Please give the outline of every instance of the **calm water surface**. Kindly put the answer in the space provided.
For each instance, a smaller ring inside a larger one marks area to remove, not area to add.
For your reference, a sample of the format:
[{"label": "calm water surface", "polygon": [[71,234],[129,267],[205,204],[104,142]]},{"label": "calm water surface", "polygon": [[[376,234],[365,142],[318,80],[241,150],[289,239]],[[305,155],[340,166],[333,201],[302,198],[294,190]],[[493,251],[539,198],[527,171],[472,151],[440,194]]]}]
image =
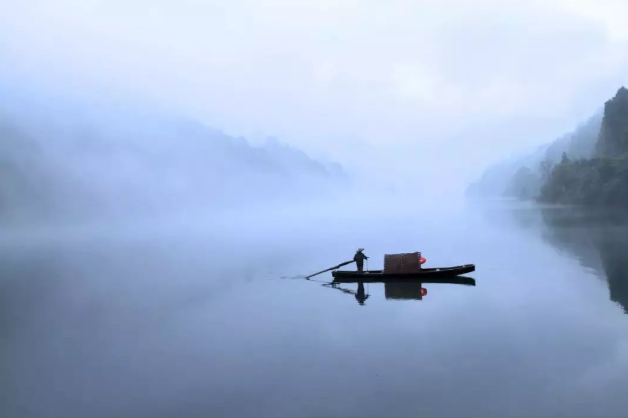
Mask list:
[{"label": "calm water surface", "polygon": [[[216,230],[209,227],[161,231],[94,234],[75,232],[3,237],[0,255],[0,418],[318,417],[470,417],[625,418],[628,414],[628,225],[624,217],[502,203],[424,212],[353,216],[293,216],[283,222],[235,221]],[[358,285],[348,284],[337,289],[322,285],[331,275],[316,276],[317,283],[298,277],[350,259],[358,246],[365,247],[371,269],[381,268],[384,253],[422,251],[429,267],[476,263],[475,286],[423,284],[429,293],[418,301],[414,289],[386,289],[381,283],[364,286],[370,296],[362,306],[353,295]]]}]

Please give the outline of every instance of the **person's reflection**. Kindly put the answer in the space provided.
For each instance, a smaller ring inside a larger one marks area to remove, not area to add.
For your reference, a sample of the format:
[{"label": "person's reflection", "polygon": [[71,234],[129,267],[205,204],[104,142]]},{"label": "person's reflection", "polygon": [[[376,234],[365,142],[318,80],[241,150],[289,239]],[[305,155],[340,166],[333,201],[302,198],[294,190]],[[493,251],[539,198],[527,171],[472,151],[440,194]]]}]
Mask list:
[{"label": "person's reflection", "polygon": [[364,305],[365,300],[371,295],[369,295],[365,293],[365,291],[363,282],[359,282],[357,291],[355,295],[356,300],[357,300],[360,305]]}]

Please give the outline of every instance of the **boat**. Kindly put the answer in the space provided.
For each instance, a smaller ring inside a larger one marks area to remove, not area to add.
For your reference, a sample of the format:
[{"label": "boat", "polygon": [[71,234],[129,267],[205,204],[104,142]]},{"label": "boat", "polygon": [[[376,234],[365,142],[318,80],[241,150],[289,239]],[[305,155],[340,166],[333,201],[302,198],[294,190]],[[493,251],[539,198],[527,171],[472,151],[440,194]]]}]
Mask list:
[{"label": "boat", "polygon": [[[368,283],[394,281],[408,281],[442,283],[451,283],[453,278],[475,271],[475,264],[467,264],[458,266],[437,268],[422,268],[416,271],[410,272],[386,272],[383,270],[375,270],[362,272],[352,271],[331,271],[335,282],[347,283],[360,282]],[[454,279],[453,283],[458,283]]]}]

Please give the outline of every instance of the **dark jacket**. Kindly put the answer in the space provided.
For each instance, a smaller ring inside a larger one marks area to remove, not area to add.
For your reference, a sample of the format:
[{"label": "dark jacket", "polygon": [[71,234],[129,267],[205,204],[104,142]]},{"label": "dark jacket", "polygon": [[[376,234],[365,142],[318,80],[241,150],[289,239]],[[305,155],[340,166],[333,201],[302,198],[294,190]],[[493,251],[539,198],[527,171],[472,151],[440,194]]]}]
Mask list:
[{"label": "dark jacket", "polygon": [[356,252],[356,253],[353,260],[356,262],[362,262],[366,259],[368,259],[368,257],[364,254],[361,252]]}]

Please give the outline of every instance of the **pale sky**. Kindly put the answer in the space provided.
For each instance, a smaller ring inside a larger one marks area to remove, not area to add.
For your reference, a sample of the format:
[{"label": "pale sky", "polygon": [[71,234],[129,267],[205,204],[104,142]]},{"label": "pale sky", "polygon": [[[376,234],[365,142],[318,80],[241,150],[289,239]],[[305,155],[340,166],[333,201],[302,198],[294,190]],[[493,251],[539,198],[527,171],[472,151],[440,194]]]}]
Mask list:
[{"label": "pale sky", "polygon": [[447,190],[463,186],[477,176],[486,164],[548,141],[569,130],[595,112],[621,85],[628,84],[628,0],[474,0],[405,1],[401,0],[227,0],[223,1],[179,0],[0,0],[0,60],[2,65],[26,79],[99,94],[128,95],[190,114],[219,129],[249,138],[273,135],[316,156],[337,160],[356,173],[373,175],[375,169],[388,176],[427,179]]}]

